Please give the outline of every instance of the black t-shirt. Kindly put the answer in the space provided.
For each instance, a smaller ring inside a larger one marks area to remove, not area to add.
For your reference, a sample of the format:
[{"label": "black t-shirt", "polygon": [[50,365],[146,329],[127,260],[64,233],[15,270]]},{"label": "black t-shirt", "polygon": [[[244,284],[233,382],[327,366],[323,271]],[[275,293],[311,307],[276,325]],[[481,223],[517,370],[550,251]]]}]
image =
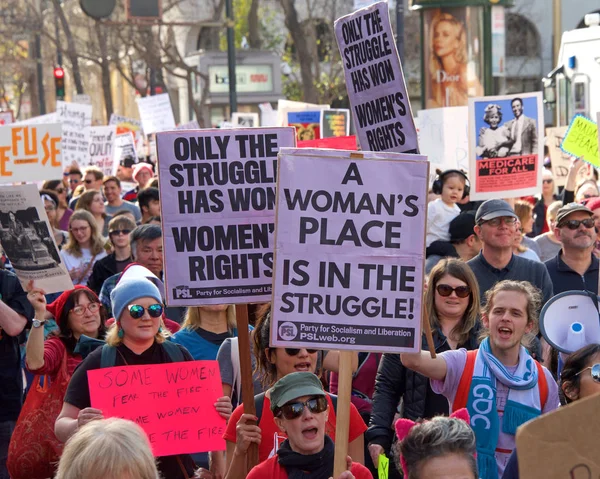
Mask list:
[{"label": "black t-shirt", "polygon": [[[76,369],[70,381],[64,401],[80,409],[91,407],[87,371],[100,369],[102,348],[97,348]],[[114,366],[156,364],[167,363],[171,362],[168,354],[160,344],[154,343],[149,349],[138,355],[122,344],[118,347]],[[166,456],[157,458],[158,468],[163,478],[180,479],[185,478],[176,457],[180,458],[190,478],[194,473],[194,463],[190,455],[184,454],[177,456]],[[186,361],[193,361],[192,355],[182,346],[177,345],[182,351]]]},{"label": "black t-shirt", "polygon": [[223,333],[215,333],[205,330],[201,328],[196,328],[195,331],[199,336],[208,342],[219,346],[228,338],[232,338],[232,334],[229,330]]},{"label": "black t-shirt", "polygon": [[[0,422],[17,420],[21,409],[23,398],[23,385],[21,367],[21,360],[19,344],[25,341],[24,333],[13,338],[0,329]],[[27,294],[22,288],[16,275],[6,270],[0,270],[0,299],[13,310],[29,320],[26,328],[30,327],[30,322],[34,315],[33,309],[27,298]]]}]

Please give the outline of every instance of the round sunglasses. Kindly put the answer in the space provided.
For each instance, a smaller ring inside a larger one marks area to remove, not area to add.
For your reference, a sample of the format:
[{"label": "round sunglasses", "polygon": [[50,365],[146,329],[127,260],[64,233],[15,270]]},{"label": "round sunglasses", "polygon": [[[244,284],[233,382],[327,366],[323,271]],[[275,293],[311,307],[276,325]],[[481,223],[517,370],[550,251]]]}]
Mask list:
[{"label": "round sunglasses", "polygon": [[469,296],[471,292],[469,286],[459,286],[455,288],[447,284],[438,284],[436,287],[436,291],[443,297],[449,297],[454,291],[457,297],[461,298],[465,298]]},{"label": "round sunglasses", "polygon": [[315,414],[325,412],[329,406],[325,396],[319,396],[309,399],[304,402],[300,402],[300,401],[288,403],[279,408],[275,412],[275,417],[283,417],[288,420],[294,420],[302,415],[305,407],[307,407],[311,413]]},{"label": "round sunglasses", "polygon": [[[285,352],[290,356],[296,356],[300,353],[301,349],[291,348],[285,348]],[[313,354],[317,352],[319,350],[313,349],[306,349],[306,350],[309,354]]]},{"label": "round sunglasses", "polygon": [[157,318],[162,316],[163,312],[163,306],[160,304],[155,304],[151,305],[147,308],[137,304],[133,304],[128,306],[128,310],[131,317],[135,319],[139,319],[143,317],[146,310],[147,310],[149,315],[153,318]]},{"label": "round sunglasses", "polygon": [[598,363],[597,363],[592,366],[584,368],[584,369],[576,374],[576,376],[578,376],[584,372],[588,370],[590,370],[590,374],[594,382],[600,383],[600,364]]}]

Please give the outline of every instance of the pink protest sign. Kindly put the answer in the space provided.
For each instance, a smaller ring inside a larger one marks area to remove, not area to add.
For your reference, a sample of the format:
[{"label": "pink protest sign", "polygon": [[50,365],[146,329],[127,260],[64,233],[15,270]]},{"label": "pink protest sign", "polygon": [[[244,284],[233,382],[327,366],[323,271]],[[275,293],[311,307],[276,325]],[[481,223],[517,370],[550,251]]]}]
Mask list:
[{"label": "pink protest sign", "polygon": [[157,134],[157,144],[165,259],[167,302],[173,306],[192,306],[208,304],[267,302],[271,299],[272,285],[273,239],[278,154],[281,147],[295,146],[295,130],[291,127],[279,128],[213,129],[194,131],[172,131]]},{"label": "pink protest sign", "polygon": [[287,149],[281,151],[278,186],[271,340],[271,345],[279,347],[395,352],[419,351],[421,344],[421,324],[428,173],[429,164],[423,156],[367,152],[363,155],[347,151]]},{"label": "pink protest sign", "polygon": [[401,65],[389,19],[389,6],[387,2],[379,2],[338,19],[334,25],[335,32],[344,67],[346,84],[358,138],[362,150],[369,151],[407,153],[419,153],[417,134]]},{"label": "pink protest sign", "polygon": [[88,371],[89,387],[92,407],[102,410],[105,417],[118,417],[128,419],[140,425],[147,434],[156,457],[216,450],[225,450],[225,443],[222,437],[227,423],[217,412],[213,404],[222,394],[221,378],[217,361],[190,361],[177,363],[114,367]]}]

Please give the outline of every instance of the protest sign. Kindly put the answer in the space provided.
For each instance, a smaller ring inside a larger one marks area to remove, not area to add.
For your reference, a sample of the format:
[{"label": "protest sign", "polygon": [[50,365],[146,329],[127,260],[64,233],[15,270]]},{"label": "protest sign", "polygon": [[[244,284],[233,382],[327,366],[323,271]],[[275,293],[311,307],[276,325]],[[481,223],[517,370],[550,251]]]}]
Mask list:
[{"label": "protest sign", "polygon": [[258,113],[246,113],[236,112],[232,114],[231,122],[234,126],[234,128],[239,127],[256,127],[260,126],[259,123],[259,117]]},{"label": "protest sign", "polygon": [[561,149],[572,156],[581,157],[586,161],[590,163],[596,167],[600,167],[600,161],[598,139],[598,125],[582,115],[577,115],[572,119],[561,145]]},{"label": "protest sign", "polygon": [[318,111],[331,108],[326,104],[321,105],[317,104],[302,102],[280,99],[278,102],[278,107],[276,111],[277,115],[277,126],[289,126],[288,121],[288,115],[290,112],[311,111]]},{"label": "protest sign", "polygon": [[419,351],[421,346],[421,317],[428,172],[429,164],[424,156],[381,153],[360,154],[331,150],[285,149],[281,150],[278,182],[273,303],[271,346],[394,352]]},{"label": "protest sign", "polygon": [[344,150],[357,151],[356,136],[352,135],[352,136],[335,137],[327,138],[321,138],[316,140],[300,141],[298,143],[298,147],[303,148],[326,148],[340,150]]},{"label": "protest sign", "polygon": [[58,116],[59,115],[55,112],[47,114],[38,116],[17,122],[16,124],[21,125],[26,125],[47,124],[58,123],[61,121]]},{"label": "protest sign", "polygon": [[338,19],[334,25],[336,37],[343,61],[347,89],[360,146],[363,150],[413,153],[418,151],[417,135],[402,69],[389,19],[389,7],[387,2],[380,2]]},{"label": "protest sign", "polygon": [[199,123],[195,120],[186,123],[178,125],[175,129],[178,130],[195,130],[200,129],[200,127]]},{"label": "protest sign", "polygon": [[159,182],[163,223],[167,300],[170,306],[193,306],[207,304],[266,302],[271,298],[276,173],[279,147],[295,145],[295,134],[292,128],[248,129],[209,129],[192,132],[179,131],[159,133],[157,137]]},{"label": "protest sign", "polygon": [[89,162],[88,157],[89,131],[87,128],[91,126],[92,118],[92,105],[73,103],[67,103],[63,101],[57,101],[57,112],[58,119],[62,124],[62,150],[63,160],[65,164],[70,164],[74,161],[81,165],[85,164]]},{"label": "protest sign", "polygon": [[119,115],[113,113],[110,118],[109,126],[116,125],[117,129],[117,135],[123,134],[128,132],[132,132],[136,137],[142,134],[142,123],[138,120]]},{"label": "protest sign", "polygon": [[114,149],[116,134],[116,126],[96,126],[88,128],[89,147],[88,145],[88,157],[86,162],[80,163],[80,167],[91,165],[99,167],[103,171],[104,175],[109,176],[113,174],[114,166]]},{"label": "protest sign", "polygon": [[5,111],[0,111],[0,126],[4,126],[9,125],[14,123],[14,115],[12,110],[9,110]]},{"label": "protest sign", "polygon": [[145,97],[136,99],[139,111],[144,134],[148,135],[159,132],[175,129],[176,126],[173,114],[170,98],[167,93]]},{"label": "protest sign", "polygon": [[320,122],[320,133],[322,138],[337,137],[341,137],[348,136],[350,131],[350,111],[347,109],[329,109],[321,111]]},{"label": "protest sign", "polygon": [[86,94],[75,94],[72,99],[73,103],[86,104],[92,104],[90,95]]},{"label": "protest sign", "polygon": [[61,178],[63,173],[62,169],[63,161],[61,154],[61,141],[62,133],[60,124],[32,125],[13,124],[8,126],[0,127],[0,183],[10,183],[38,181]]},{"label": "protest sign", "polygon": [[[565,152],[560,148],[568,127],[564,126],[562,127],[546,128],[546,139],[551,161],[551,166],[556,186],[560,187],[565,185],[573,157],[569,154]],[[593,170],[591,166],[588,168],[581,168],[578,175],[577,182],[587,179],[593,178]]]},{"label": "protest sign", "polygon": [[215,410],[214,403],[223,395],[219,367],[217,361],[191,361],[176,363],[115,367],[88,371],[89,388],[92,407],[102,410],[104,417],[120,417],[133,421],[143,428],[147,435],[155,457],[210,451],[225,450],[225,443],[222,437],[227,423]]},{"label": "protest sign", "polygon": [[36,186],[32,183],[23,185],[5,186],[0,187],[0,243],[23,287],[31,280],[35,280],[35,286],[42,289],[48,294],[72,289],[73,285],[67,269],[60,256],[51,225],[49,223],[45,208]]},{"label": "protest sign", "polygon": [[112,176],[116,175],[118,168],[122,161],[129,157],[131,158],[134,164],[138,163],[139,161],[136,150],[134,137],[132,132],[128,132],[126,133],[116,135],[114,147]]},{"label": "protest sign", "polygon": [[600,416],[596,413],[600,407],[600,396],[596,395],[568,404],[525,424],[518,429],[516,437],[520,479],[552,478],[589,479],[600,477],[600,465],[597,448],[597,435],[600,428]]},{"label": "protest sign", "polygon": [[299,141],[306,141],[315,140],[321,138],[320,131],[320,127],[321,111],[315,111],[288,112],[288,125],[296,128],[297,137]]},{"label": "protest sign", "polygon": [[470,198],[475,201],[504,197],[519,197],[541,193],[543,150],[543,121],[542,96],[541,92],[512,95],[469,98],[469,178],[471,186]]},{"label": "protest sign", "polygon": [[436,176],[435,169],[443,170],[454,169],[468,171],[469,167],[468,156],[468,106],[463,107],[451,107],[420,110],[416,119],[418,131],[420,153],[427,157],[431,164],[429,183],[432,184]]}]

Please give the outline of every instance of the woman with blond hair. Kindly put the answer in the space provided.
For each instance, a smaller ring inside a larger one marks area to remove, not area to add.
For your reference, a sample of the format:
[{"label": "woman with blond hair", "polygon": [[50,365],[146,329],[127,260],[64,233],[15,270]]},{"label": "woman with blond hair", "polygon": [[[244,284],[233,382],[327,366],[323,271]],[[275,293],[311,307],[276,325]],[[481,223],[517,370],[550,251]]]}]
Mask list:
[{"label": "woman with blond hair", "polygon": [[112,217],[106,213],[104,200],[101,193],[97,190],[87,190],[79,198],[76,204],[76,211],[82,209],[90,212],[93,216],[97,224],[99,230],[103,236],[107,237],[108,233],[109,223]]},{"label": "woman with blond hair", "polygon": [[127,479],[160,479],[155,460],[145,432],[136,424],[128,420],[117,418],[111,418],[104,420],[94,421],[81,428],[67,443],[58,466],[57,479],[114,479],[118,478]]},{"label": "woman with blond hair", "polygon": [[69,235],[67,243],[60,252],[61,257],[66,266],[74,285],[86,285],[91,274],[94,263],[108,255],[104,249],[105,243],[105,239],[99,234],[97,224],[92,214],[84,210],[77,210],[71,217],[69,223]]}]

